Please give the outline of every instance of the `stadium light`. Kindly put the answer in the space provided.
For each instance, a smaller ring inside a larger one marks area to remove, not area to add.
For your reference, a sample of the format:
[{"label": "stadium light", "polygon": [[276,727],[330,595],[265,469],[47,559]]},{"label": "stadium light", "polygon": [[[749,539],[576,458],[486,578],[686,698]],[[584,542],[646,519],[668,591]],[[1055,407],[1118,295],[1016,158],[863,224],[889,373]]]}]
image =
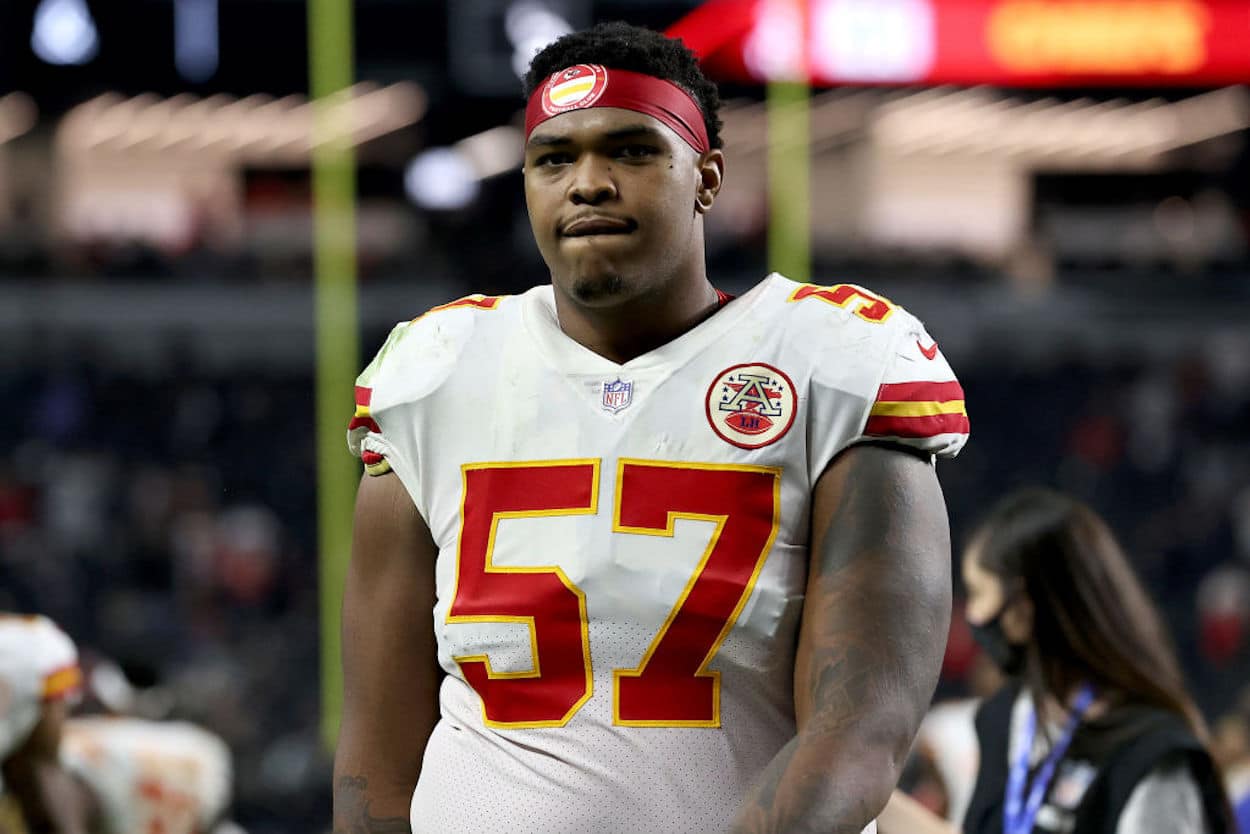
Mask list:
[{"label": "stadium light", "polygon": [[[214,157],[252,164],[297,163],[307,160],[314,145],[313,107],[304,96],[290,95],[276,99],[261,93],[238,99],[220,93],[203,99],[185,93],[166,99],[148,93],[126,99],[115,93],[106,93],[75,107],[66,114],[57,128],[57,147],[70,152],[177,152],[188,159],[208,151]],[[364,81],[326,98],[333,120],[322,141],[347,141],[356,146],[420,121],[426,109],[426,93],[414,82],[401,82],[383,87]]]},{"label": "stadium light", "polygon": [[218,0],[175,0],[174,7],[175,37],[175,63],[179,72],[185,79],[194,83],[204,82],[216,73],[219,61]]},{"label": "stadium light", "polygon": [[41,60],[54,65],[82,65],[94,59],[99,49],[99,39],[95,24],[85,0],[42,0],[35,13],[31,42],[32,49]]},{"label": "stadium light", "polygon": [[407,193],[414,203],[424,208],[439,211],[452,211],[465,208],[476,198],[479,190],[479,181],[471,163],[463,154],[452,148],[433,148],[420,154],[411,162],[406,170],[404,180]]},{"label": "stadium light", "polygon": [[544,5],[532,0],[522,0],[513,4],[507,9],[504,21],[506,33],[513,47],[512,66],[518,77],[524,77],[533,57],[546,46],[563,35],[571,33],[574,29],[569,22]]},{"label": "stadium light", "polygon": [[26,133],[35,126],[37,119],[37,108],[32,98],[24,93],[16,92],[0,97],[0,146],[5,143]]},{"label": "stadium light", "polygon": [[426,209],[448,211],[465,208],[477,197],[482,181],[520,168],[523,160],[523,136],[519,128],[509,125],[495,127],[460,140],[450,147],[430,149],[417,156],[409,165],[405,174],[406,191],[414,203]]},{"label": "stadium light", "polygon": [[518,168],[523,160],[524,136],[518,128],[510,125],[502,125],[468,137],[457,142],[453,147],[472,167],[477,179],[482,180],[499,175]]}]

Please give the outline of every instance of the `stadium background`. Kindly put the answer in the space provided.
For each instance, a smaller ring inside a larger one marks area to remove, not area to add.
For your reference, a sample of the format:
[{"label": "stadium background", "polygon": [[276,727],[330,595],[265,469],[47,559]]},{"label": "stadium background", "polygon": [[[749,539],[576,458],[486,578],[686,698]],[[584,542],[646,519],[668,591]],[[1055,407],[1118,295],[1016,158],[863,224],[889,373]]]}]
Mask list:
[{"label": "stadium background", "polygon": [[[709,272],[720,288],[741,292],[803,241],[787,221],[810,229],[812,281],[862,283],[917,312],[943,347],[966,388],[974,438],[958,460],[941,468],[957,547],[988,502],[1016,484],[1044,483],[1082,495],[1111,519],[1172,628],[1192,684],[1231,765],[1247,759],[1250,668],[1250,158],[1250,75],[1219,38],[1250,32],[1250,4],[1239,0],[812,0],[821,15],[810,58],[824,82],[798,96],[810,125],[811,221],[802,224],[802,184],[768,205],[770,99],[758,76],[796,71],[786,1],[718,2],[681,26],[717,50],[727,108],[728,185],[709,228]],[[321,831],[329,817],[329,758],[319,738],[320,709],[313,200],[308,7],[294,0],[4,0],[0,19],[0,609],[46,612],[86,649],[116,659],[147,692],[144,709],[192,718],[223,734],[236,754],[236,818],[254,834]],[[356,160],[360,368],[395,321],[469,292],[510,293],[546,280],[520,196],[517,58],[564,29],[615,18],[666,29],[701,4],[662,0],[360,0],[354,4],[354,107],[340,117]],[[974,650],[957,611],[940,695],[962,693]],[[995,21],[936,50],[931,39],[978,14]],[[772,168],[774,184],[796,170]]]}]

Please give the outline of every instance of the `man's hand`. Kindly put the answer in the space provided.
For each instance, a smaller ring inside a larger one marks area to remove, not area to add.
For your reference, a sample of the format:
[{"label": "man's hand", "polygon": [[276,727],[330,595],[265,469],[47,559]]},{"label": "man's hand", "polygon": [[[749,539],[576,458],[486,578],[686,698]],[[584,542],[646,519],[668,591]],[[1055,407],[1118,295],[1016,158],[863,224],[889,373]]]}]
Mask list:
[{"label": "man's hand", "polygon": [[895,790],[885,808],[878,819],[878,834],[960,834],[959,829],[938,816],[902,791]]},{"label": "man's hand", "polygon": [[857,445],[840,455],[819,479],[813,494],[810,567],[795,670],[795,693],[798,734],[777,754],[745,801],[733,830],[735,834],[782,833],[857,834],[881,812],[894,788],[910,746],[933,693],[944,650],[951,609],[950,544],[945,506],[932,464],[918,457],[893,449]]}]

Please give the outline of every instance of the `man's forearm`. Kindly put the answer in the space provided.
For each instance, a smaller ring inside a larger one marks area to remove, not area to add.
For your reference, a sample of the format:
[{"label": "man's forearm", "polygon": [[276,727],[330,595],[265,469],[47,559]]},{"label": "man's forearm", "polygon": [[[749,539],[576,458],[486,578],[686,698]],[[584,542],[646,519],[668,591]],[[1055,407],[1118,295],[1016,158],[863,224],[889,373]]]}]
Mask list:
[{"label": "man's forearm", "polygon": [[409,813],[427,745],[440,716],[439,691],[442,678],[432,613],[436,601],[435,577],[438,549],[406,490],[396,475],[364,476],[358,489],[351,558],[345,584],[342,614],[343,714],[334,763],[333,834],[410,834]]},{"label": "man's forearm", "polygon": [[746,799],[733,830],[735,834],[818,832],[822,834],[858,834],[885,806],[936,684],[951,611],[949,538],[940,490],[929,464],[891,450],[851,449],[821,477],[813,494],[813,540],[808,585],[795,664],[795,710],[798,733],[769,764]]},{"label": "man's forearm", "polygon": [[861,728],[849,728],[846,734],[814,732],[801,733],[793,739],[774,757],[744,801],[732,830],[734,834],[858,834],[880,813],[897,781],[901,764],[892,744],[863,739]]},{"label": "man's forearm", "polygon": [[411,834],[410,822],[407,816],[372,816],[371,809],[376,798],[371,793],[368,779],[360,775],[342,775],[337,778],[334,791],[333,834]]}]

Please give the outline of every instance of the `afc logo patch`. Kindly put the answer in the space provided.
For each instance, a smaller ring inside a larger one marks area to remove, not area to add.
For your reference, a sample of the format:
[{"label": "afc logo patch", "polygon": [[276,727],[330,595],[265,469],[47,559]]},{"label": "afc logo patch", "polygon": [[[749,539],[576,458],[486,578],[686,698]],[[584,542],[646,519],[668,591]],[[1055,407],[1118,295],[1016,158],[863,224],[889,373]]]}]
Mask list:
[{"label": "afc logo patch", "polygon": [[708,420],[714,432],[726,442],[743,449],[757,449],[775,442],[785,435],[793,423],[797,409],[797,400],[794,385],[785,373],[769,365],[761,363],[748,363],[734,366],[721,372],[708,389],[705,406]]}]

